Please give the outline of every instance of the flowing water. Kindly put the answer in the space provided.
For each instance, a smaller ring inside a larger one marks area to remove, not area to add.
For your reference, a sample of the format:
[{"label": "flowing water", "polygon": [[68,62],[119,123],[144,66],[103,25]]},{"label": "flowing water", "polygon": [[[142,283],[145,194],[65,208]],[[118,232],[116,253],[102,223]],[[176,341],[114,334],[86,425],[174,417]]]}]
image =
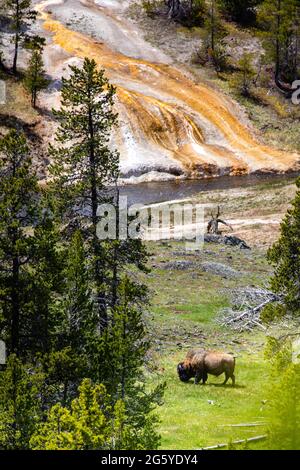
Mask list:
[{"label": "flowing water", "polygon": [[265,184],[270,184],[282,182],[287,183],[293,183],[298,175],[295,173],[288,175],[257,175],[235,176],[228,176],[198,180],[171,181],[159,182],[149,182],[131,185],[120,186],[120,195],[127,195],[128,206],[135,204],[144,204],[146,205],[175,200],[182,200],[192,198],[202,192],[232,189],[243,189]]},{"label": "flowing water", "polygon": [[[109,78],[117,87],[117,108],[120,124],[114,135],[115,143],[121,153],[121,172],[133,182],[159,180],[182,177],[197,178],[204,176],[240,175],[263,171],[282,172],[296,167],[299,162],[299,155],[281,152],[262,145],[253,138],[250,131],[241,121],[233,103],[227,98],[206,85],[195,80],[175,67],[170,59],[144,41],[140,32],[125,16],[124,12],[129,3],[118,0],[49,0],[37,5],[41,27],[50,36],[46,52],[46,62],[50,70],[54,70],[63,51],[65,64],[85,57],[94,58],[98,65],[104,68]],[[183,188],[182,182],[178,187]]]}]

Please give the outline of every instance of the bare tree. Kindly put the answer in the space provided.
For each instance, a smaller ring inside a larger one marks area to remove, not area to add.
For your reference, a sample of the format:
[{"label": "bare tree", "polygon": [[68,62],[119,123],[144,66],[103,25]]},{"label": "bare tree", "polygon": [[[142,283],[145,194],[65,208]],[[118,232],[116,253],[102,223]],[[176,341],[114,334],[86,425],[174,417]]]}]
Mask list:
[{"label": "bare tree", "polygon": [[232,230],[233,230],[232,226],[225,221],[221,219],[220,218],[221,211],[220,210],[220,206],[218,206],[217,212],[215,216],[212,212],[211,214],[211,218],[207,226],[207,233],[209,233],[219,235],[221,234],[221,231],[219,229],[219,224],[222,224],[228,227]]}]

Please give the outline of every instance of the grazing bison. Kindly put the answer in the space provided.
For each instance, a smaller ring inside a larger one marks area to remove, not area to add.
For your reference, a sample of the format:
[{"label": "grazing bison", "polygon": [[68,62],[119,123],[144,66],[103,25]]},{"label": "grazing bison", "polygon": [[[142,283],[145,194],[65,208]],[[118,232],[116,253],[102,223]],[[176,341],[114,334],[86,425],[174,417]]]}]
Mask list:
[{"label": "grazing bison", "polygon": [[209,351],[201,349],[193,349],[188,352],[184,361],[178,364],[177,369],[178,374],[181,381],[186,382],[190,380],[190,378],[194,377],[194,383],[197,384],[202,380],[203,384],[205,384],[209,374],[216,376],[219,376],[225,372],[225,380],[223,384],[226,384],[229,378],[231,378],[233,387],[235,384],[235,378],[234,374],[235,364],[235,358],[229,354],[216,351]]}]

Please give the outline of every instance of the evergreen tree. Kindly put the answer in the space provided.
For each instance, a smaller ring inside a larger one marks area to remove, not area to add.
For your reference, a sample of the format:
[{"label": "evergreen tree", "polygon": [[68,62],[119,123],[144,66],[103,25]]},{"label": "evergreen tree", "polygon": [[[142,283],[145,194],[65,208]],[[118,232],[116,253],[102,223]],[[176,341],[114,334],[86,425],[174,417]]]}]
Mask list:
[{"label": "evergreen tree", "polygon": [[157,416],[151,412],[161,401],[164,385],[160,385],[152,391],[146,389],[144,368],[147,360],[147,354],[150,346],[147,336],[144,317],[144,305],[147,299],[147,291],[145,287],[135,283],[126,276],[121,280],[118,289],[118,302],[113,311],[113,322],[100,339],[100,353],[97,357],[101,364],[94,363],[96,377],[98,372],[98,380],[105,384],[107,389],[112,397],[114,403],[120,399],[124,402],[127,413],[127,421],[133,428],[136,441],[148,442],[148,448],[156,448],[159,442],[159,437],[156,431]]},{"label": "evergreen tree", "polygon": [[36,108],[36,103],[37,97],[39,92],[47,87],[49,83],[45,76],[43,60],[42,53],[43,55],[43,49],[39,48],[33,48],[31,51],[31,55],[28,66],[25,76],[24,81],[25,88],[30,92],[31,96],[31,103],[34,108]]},{"label": "evergreen tree", "polygon": [[190,0],[186,2],[185,7],[187,18],[186,22],[188,26],[204,25],[203,24],[206,12],[206,4],[205,0]]},{"label": "evergreen tree", "polygon": [[51,336],[55,331],[57,319],[51,315],[50,307],[53,295],[61,290],[61,277],[62,261],[58,246],[59,234],[46,208],[42,210],[41,205],[45,206],[45,200],[38,185],[36,176],[32,168],[32,164],[25,136],[14,131],[10,131],[0,142],[0,149],[1,155],[0,168],[0,297],[1,331],[3,338],[6,342],[9,354],[14,353],[24,360],[32,360],[38,352],[45,353],[51,350]]},{"label": "evergreen tree", "polygon": [[70,346],[79,356],[82,352],[86,354],[90,344],[93,340],[97,326],[97,320],[90,283],[86,259],[87,255],[85,249],[83,239],[80,231],[76,231],[73,236],[68,250],[65,270],[63,273],[65,280],[65,284],[64,293],[60,301],[56,306],[56,310],[63,315],[61,325],[62,329],[61,336],[61,341],[66,346]]},{"label": "evergreen tree", "polygon": [[235,81],[235,85],[238,91],[241,95],[249,98],[255,75],[255,70],[252,64],[253,58],[252,54],[244,53],[240,60],[238,62],[239,72]]},{"label": "evergreen tree", "polygon": [[206,22],[206,26],[208,34],[209,44],[210,49],[213,51],[215,50],[216,44],[219,38],[220,25],[216,0],[210,0],[209,5],[208,13],[208,17]]},{"label": "evergreen tree", "polygon": [[283,34],[283,43],[282,76],[284,80],[292,83],[295,80],[299,78],[300,41],[300,4],[299,0],[287,0],[284,6],[285,12]]},{"label": "evergreen tree", "polygon": [[227,55],[223,40],[226,34],[223,25],[219,11],[217,0],[211,0],[208,2],[207,15],[204,25],[204,30],[202,51],[200,51],[200,58],[203,63],[209,62],[212,63],[216,70],[219,72],[225,69],[227,65]]},{"label": "evergreen tree", "polygon": [[21,354],[21,339],[26,337],[22,317],[26,315],[27,307],[30,296],[30,275],[27,268],[33,252],[34,240],[28,228],[34,224],[38,215],[36,199],[38,195],[38,189],[36,177],[32,174],[29,150],[24,135],[11,130],[0,142],[0,152],[1,156],[0,165],[0,306],[2,335],[6,342],[9,353]]},{"label": "evergreen tree", "polygon": [[[74,441],[69,448],[93,448],[110,445],[114,448],[156,448],[159,440],[155,430],[156,418],[151,412],[161,396],[161,388],[149,393],[145,386],[143,367],[148,347],[143,320],[143,307],[147,297],[145,287],[124,276],[125,269],[129,272],[131,267],[145,270],[146,252],[140,240],[99,240],[97,234],[99,205],[110,200],[118,208],[118,189],[110,190],[118,175],[118,154],[109,149],[110,130],[116,119],[112,109],[114,91],[101,71],[97,71],[95,63],[86,59],[82,69],[73,68],[70,78],[63,83],[62,109],[55,114],[60,122],[57,137],[57,147],[50,149],[54,159],[52,170],[54,177],[53,188],[59,196],[40,188],[32,168],[29,150],[24,136],[12,131],[0,141],[0,319],[1,335],[7,344],[9,356],[15,352],[25,378],[33,382],[41,377],[37,403],[36,417],[25,438],[17,444],[18,448],[27,448],[30,437],[36,428],[37,421],[45,418],[50,408],[57,418],[55,404],[62,403],[64,416],[72,414],[79,383],[86,377],[99,384],[104,381],[109,393],[109,406],[107,434],[101,445],[96,434],[98,423],[89,430],[90,416],[85,419],[82,409],[75,417],[80,421],[81,412],[87,441]],[[34,447],[47,448],[53,444],[44,441],[34,441]],[[7,423],[3,428],[3,443],[11,422],[8,414]],[[54,210],[61,217],[59,226],[53,218]],[[50,428],[40,428],[42,434],[50,429],[53,417],[49,415]],[[117,215],[117,235],[122,231]],[[67,433],[80,433],[71,426]],[[61,442],[58,438],[54,445],[61,449]],[[90,384],[88,394],[93,395],[91,382],[83,382]],[[70,245],[66,250],[66,238]],[[113,428],[119,420],[121,424]]]},{"label": "evergreen tree", "polygon": [[76,231],[73,236],[69,247],[65,255],[65,267],[62,273],[63,280],[64,278],[62,293],[51,306],[51,315],[56,321],[55,335],[53,336],[52,351],[44,361],[45,367],[48,373],[48,383],[56,387],[56,394],[61,397],[61,401],[66,406],[75,395],[78,385],[84,377],[91,377],[92,365],[95,359],[94,355],[97,336],[97,318],[93,298],[93,294],[89,286],[90,282],[86,259],[86,254],[81,233]]},{"label": "evergreen tree", "polygon": [[289,209],[281,225],[281,233],[279,239],[268,252],[268,259],[275,266],[275,271],[271,282],[271,286],[274,291],[284,294],[284,301],[288,309],[295,314],[300,314],[300,178],[296,182],[298,190],[292,205],[292,209]]},{"label": "evergreen tree", "polygon": [[54,307],[55,303],[60,296],[64,295],[64,277],[63,270],[65,263],[65,250],[61,243],[61,234],[51,215],[51,207],[47,198],[44,194],[40,192],[39,217],[34,227],[33,234],[33,250],[30,262],[31,283],[30,288],[30,302],[28,303],[27,316],[23,318],[23,324],[27,332],[27,341],[26,346],[33,360],[38,353],[45,354],[57,349],[57,337],[61,322],[61,315],[58,315]]},{"label": "evergreen tree", "polygon": [[292,81],[296,79],[298,75],[299,51],[299,40],[300,34],[299,17],[299,10],[300,6],[298,0],[268,0],[264,0],[259,10],[258,19],[262,31],[262,35],[265,40],[266,50],[270,58],[275,64],[275,79],[282,78],[287,81]]},{"label": "evergreen tree", "polygon": [[262,5],[259,12],[259,21],[262,26],[265,30],[264,36],[266,37],[268,49],[270,50],[271,59],[275,61],[275,76],[278,77],[280,73],[281,63],[281,49],[283,34],[283,19],[284,13],[283,4],[284,0],[265,0]]},{"label": "evergreen tree", "polygon": [[36,432],[31,439],[31,447],[36,450],[38,449],[47,450],[96,450],[107,449],[111,450],[132,449],[147,449],[144,443],[140,441],[136,442],[134,436],[132,427],[126,423],[126,413],[124,405],[120,399],[112,408],[110,398],[103,385],[93,385],[90,380],[85,379],[79,387],[79,396],[72,401],[70,409],[65,408],[58,404],[50,409],[46,422],[39,425]]},{"label": "evergreen tree", "polygon": [[13,73],[17,73],[17,69],[18,55],[21,41],[26,35],[26,30],[32,23],[36,18],[36,12],[32,8],[31,4],[31,0],[5,0],[5,4],[4,4],[6,16],[10,19],[11,27],[14,34],[14,47],[13,68],[12,66]]},{"label": "evergreen tree", "polygon": [[0,373],[0,449],[8,450],[29,449],[29,442],[37,424],[41,418],[41,397],[40,393],[43,376],[38,370],[34,371],[32,366],[24,366],[15,354],[11,354],[8,359],[5,371]]},{"label": "evergreen tree", "polygon": [[284,339],[278,340],[269,336],[265,354],[270,359],[271,369],[269,379],[266,386],[266,391],[268,400],[267,413],[269,437],[268,442],[268,449],[273,450],[299,450],[300,446],[300,371],[299,356],[297,361],[293,361],[293,341],[294,337],[288,335]]},{"label": "evergreen tree", "polygon": [[97,234],[97,225],[99,221],[98,210],[100,204],[111,201],[110,187],[115,183],[118,173],[118,165],[119,157],[117,152],[109,149],[109,142],[111,129],[116,123],[117,117],[112,108],[115,90],[105,77],[103,70],[98,71],[94,60],[85,59],[82,69],[72,65],[70,78],[63,79],[61,109],[53,112],[60,125],[56,135],[57,146],[51,148],[51,153],[54,163],[51,170],[54,177],[54,188],[58,189],[64,220],[68,219],[72,223],[84,230],[86,240],[89,244],[93,274],[91,280],[95,291],[99,325],[103,329],[107,324],[107,308],[105,292],[105,281],[107,268],[104,252],[104,244],[99,241]]},{"label": "evergreen tree", "polygon": [[219,0],[219,3],[223,12],[228,15],[233,20],[243,24],[250,24],[255,20],[256,14],[255,7],[263,0]]},{"label": "evergreen tree", "polygon": [[120,283],[118,290],[118,302],[113,311],[113,319],[111,327],[108,330],[106,335],[101,338],[104,350],[102,355],[107,356],[108,361],[103,361],[100,355],[99,360],[113,370],[113,375],[99,367],[97,367],[101,375],[99,378],[107,387],[109,392],[116,395],[117,398],[124,399],[132,384],[141,373],[141,368],[144,363],[146,353],[149,348],[149,343],[145,340],[146,334],[143,318],[143,312],[142,305],[146,299],[146,291],[145,287],[132,282],[125,276]]}]

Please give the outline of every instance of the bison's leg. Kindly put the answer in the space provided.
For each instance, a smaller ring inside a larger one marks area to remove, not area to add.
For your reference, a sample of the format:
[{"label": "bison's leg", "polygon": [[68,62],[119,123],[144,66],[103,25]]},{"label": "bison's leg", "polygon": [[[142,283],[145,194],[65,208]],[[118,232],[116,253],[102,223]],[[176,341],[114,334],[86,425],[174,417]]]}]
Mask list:
[{"label": "bison's leg", "polygon": [[229,375],[226,371],[225,373],[225,379],[222,385],[226,385],[227,382],[230,376]]},{"label": "bison's leg", "polygon": [[203,384],[204,386],[208,378],[208,376],[207,372],[203,372],[202,378]]},{"label": "bison's leg", "polygon": [[201,371],[197,371],[195,377],[194,382],[195,386],[196,384],[197,386],[202,378],[202,373]]},{"label": "bison's leg", "polygon": [[231,374],[230,374],[227,372],[225,372],[225,379],[223,383],[223,385],[227,385],[226,384],[229,378],[231,378],[232,382],[232,385],[235,386],[235,377],[233,373]]}]

